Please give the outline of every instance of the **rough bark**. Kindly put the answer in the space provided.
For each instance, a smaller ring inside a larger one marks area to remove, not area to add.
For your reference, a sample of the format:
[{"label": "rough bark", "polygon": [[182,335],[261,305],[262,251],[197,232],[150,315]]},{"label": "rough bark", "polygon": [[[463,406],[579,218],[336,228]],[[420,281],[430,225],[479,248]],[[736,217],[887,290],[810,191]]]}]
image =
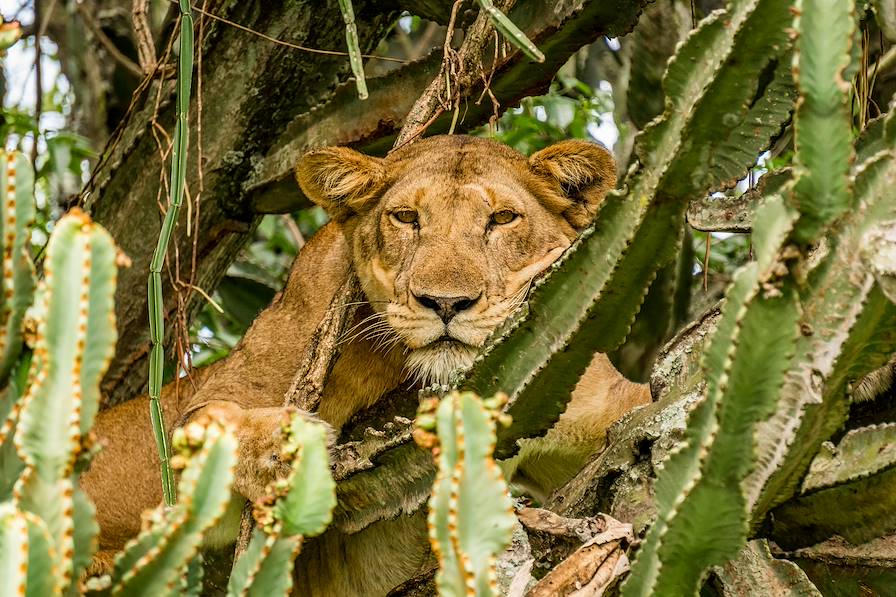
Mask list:
[{"label": "rough bark", "polygon": [[[292,170],[297,158],[310,148],[326,144],[342,144],[352,146],[368,153],[383,154],[391,147],[417,97],[438,74],[442,59],[442,48],[437,48],[426,58],[403,67],[385,76],[368,81],[370,96],[365,104],[357,100],[353,85],[344,85],[338,89],[331,100],[311,113],[301,115],[292,123],[268,156],[263,159],[245,186],[253,209],[267,213],[288,211],[308,206],[308,201],[292,181]],[[545,63],[533,63],[517,52],[497,68],[490,87],[501,107],[499,111],[516,106],[522,98],[546,91],[555,73],[579,48],[603,36],[621,35],[632,29],[646,0],[602,2],[590,0],[572,0],[559,3],[551,0],[529,0],[515,5],[509,16],[536,44],[546,56]],[[488,98],[478,101],[483,88],[480,83],[470,88],[455,130],[465,132],[486,122],[495,112]],[[427,134],[443,133],[449,130],[453,114],[445,113],[429,125]]]}]

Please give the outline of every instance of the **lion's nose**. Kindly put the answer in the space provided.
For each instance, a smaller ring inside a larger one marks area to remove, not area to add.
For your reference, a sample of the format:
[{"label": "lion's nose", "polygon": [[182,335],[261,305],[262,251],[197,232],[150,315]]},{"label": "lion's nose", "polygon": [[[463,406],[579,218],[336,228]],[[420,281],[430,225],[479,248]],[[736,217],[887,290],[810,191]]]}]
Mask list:
[{"label": "lion's nose", "polygon": [[419,303],[425,307],[433,310],[446,325],[456,314],[473,306],[479,298],[478,296],[474,298],[468,297],[439,297],[427,295],[419,295],[413,295]]}]

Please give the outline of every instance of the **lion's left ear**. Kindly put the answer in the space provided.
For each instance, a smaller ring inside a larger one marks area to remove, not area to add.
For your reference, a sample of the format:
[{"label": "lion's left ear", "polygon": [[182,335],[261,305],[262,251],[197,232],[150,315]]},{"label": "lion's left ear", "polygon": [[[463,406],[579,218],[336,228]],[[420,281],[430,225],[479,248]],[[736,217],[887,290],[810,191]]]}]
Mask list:
[{"label": "lion's left ear", "polygon": [[328,147],[308,152],[298,161],[295,172],[298,183],[308,198],[322,207],[337,221],[343,221],[352,215],[358,213],[371,204],[386,177],[382,159],[368,156],[351,149],[343,147]]},{"label": "lion's left ear", "polygon": [[529,159],[530,168],[537,174],[559,188],[563,196],[569,203],[562,213],[576,230],[582,230],[591,222],[606,194],[616,186],[616,165],[614,159],[607,149],[598,144],[577,140],[566,140],[548,147],[532,155]]}]

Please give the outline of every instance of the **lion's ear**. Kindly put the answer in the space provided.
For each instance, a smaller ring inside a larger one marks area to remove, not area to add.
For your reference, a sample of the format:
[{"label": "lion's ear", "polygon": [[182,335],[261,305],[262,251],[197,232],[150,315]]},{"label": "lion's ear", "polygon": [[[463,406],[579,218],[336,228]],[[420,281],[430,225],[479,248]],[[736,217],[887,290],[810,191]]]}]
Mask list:
[{"label": "lion's ear", "polygon": [[546,179],[555,186],[559,185],[560,192],[570,203],[562,212],[576,230],[582,230],[591,222],[606,194],[615,187],[616,179],[616,163],[610,152],[601,145],[579,140],[566,140],[548,147],[532,155],[529,159],[530,166],[535,173]]},{"label": "lion's ear", "polygon": [[310,151],[299,160],[295,172],[298,183],[308,198],[322,207],[337,221],[343,221],[350,216],[363,210],[372,201],[385,178],[385,170],[382,159],[364,155],[354,150],[343,147],[328,147]]}]

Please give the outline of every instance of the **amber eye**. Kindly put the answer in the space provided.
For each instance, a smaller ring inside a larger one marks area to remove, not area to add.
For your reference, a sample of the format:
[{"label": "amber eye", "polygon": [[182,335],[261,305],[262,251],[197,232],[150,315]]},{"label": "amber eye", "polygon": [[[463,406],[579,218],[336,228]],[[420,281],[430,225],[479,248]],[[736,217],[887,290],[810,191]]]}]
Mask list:
[{"label": "amber eye", "polygon": [[418,219],[418,215],[416,211],[407,209],[403,209],[392,212],[392,216],[397,220],[402,223],[407,224],[413,224],[417,223]]},{"label": "amber eye", "polygon": [[508,224],[515,220],[518,217],[517,214],[510,210],[502,210],[495,213],[491,215],[491,223],[495,225],[501,225]]}]

